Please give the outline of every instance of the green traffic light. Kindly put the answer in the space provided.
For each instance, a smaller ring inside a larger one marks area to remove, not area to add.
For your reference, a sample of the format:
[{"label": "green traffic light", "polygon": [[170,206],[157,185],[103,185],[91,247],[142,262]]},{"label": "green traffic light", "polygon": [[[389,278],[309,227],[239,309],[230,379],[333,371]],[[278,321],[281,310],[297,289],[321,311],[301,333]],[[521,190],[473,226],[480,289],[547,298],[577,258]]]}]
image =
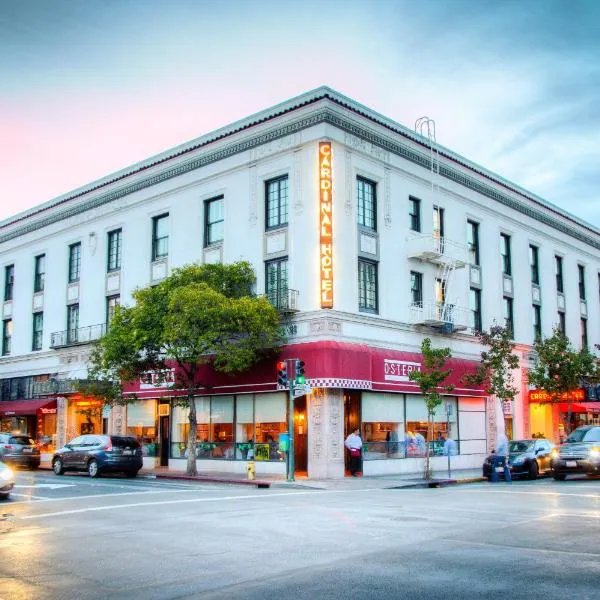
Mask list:
[{"label": "green traffic light", "polygon": [[300,385],[304,385],[306,383],[306,379],[304,375],[298,375],[295,380],[296,384]]}]

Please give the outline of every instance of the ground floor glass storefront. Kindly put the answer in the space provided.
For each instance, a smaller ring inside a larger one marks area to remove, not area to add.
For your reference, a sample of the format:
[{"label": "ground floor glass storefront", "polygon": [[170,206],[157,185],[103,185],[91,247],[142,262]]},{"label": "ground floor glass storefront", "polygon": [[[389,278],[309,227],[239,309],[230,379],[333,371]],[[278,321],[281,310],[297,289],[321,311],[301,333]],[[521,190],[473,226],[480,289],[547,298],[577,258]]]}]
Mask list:
[{"label": "ground floor glass storefront", "polygon": [[[284,461],[285,455],[280,449],[280,435],[287,430],[286,415],[286,393],[270,393],[268,394],[250,394],[234,396],[204,396],[195,398],[196,418],[196,455],[198,459],[246,460],[253,458],[258,461]],[[187,458],[188,454],[187,444],[189,429],[189,408],[175,405],[172,409],[171,444],[171,458]]]},{"label": "ground floor glass storefront", "polygon": [[157,421],[157,400],[145,400],[132,403],[127,406],[126,434],[135,437],[141,445],[143,456],[150,457],[158,457],[159,443]]},{"label": "ground floor glass storefront", "polygon": [[[425,456],[427,447],[427,410],[423,396],[416,395],[370,392],[363,392],[361,402],[361,433],[363,440],[363,460],[399,459]],[[444,439],[449,437],[457,442],[457,451],[459,447],[459,436],[457,420],[458,408],[458,400],[454,397],[447,397],[435,413],[433,423],[433,440],[430,444],[430,455],[443,455]],[[445,409],[449,404],[450,410]]]}]

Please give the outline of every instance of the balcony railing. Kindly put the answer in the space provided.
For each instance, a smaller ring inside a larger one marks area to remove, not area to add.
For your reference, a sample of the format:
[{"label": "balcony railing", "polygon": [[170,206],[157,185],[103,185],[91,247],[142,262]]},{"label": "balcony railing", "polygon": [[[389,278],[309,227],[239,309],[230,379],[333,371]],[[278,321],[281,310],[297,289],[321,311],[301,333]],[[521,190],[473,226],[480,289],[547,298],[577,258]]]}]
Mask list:
[{"label": "balcony railing", "polygon": [[298,297],[299,293],[298,290],[290,289],[285,288],[285,289],[269,291],[266,296],[269,301],[278,311],[286,313],[298,312]]},{"label": "balcony railing", "polygon": [[409,317],[410,323],[417,325],[424,325],[432,327],[447,329],[449,332],[467,329],[469,322],[469,309],[448,303],[427,302],[412,304],[409,307]]},{"label": "balcony railing", "polygon": [[53,348],[57,348],[83,344],[86,344],[99,339],[106,333],[106,324],[99,324],[90,326],[71,329],[52,333],[50,347]]},{"label": "balcony railing", "polygon": [[77,380],[67,379],[51,379],[33,383],[33,391],[36,396],[43,396],[59,394],[75,393],[77,390]]},{"label": "balcony railing", "polygon": [[427,261],[438,264],[451,262],[458,268],[465,266],[468,261],[467,245],[456,242],[444,237],[431,234],[409,236],[406,241],[407,251],[408,257]]}]

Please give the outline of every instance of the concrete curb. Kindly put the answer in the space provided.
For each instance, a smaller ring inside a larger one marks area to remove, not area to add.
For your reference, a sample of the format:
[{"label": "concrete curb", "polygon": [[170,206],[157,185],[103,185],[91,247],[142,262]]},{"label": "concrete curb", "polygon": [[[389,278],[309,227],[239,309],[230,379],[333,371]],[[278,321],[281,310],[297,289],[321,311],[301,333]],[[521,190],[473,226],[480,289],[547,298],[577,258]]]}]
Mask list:
[{"label": "concrete curb", "polygon": [[471,478],[451,479],[437,479],[427,480],[409,481],[395,485],[389,486],[383,489],[423,488],[427,489],[430,488],[435,488],[446,487],[452,485],[456,485],[488,481],[483,477],[469,477]]},{"label": "concrete curb", "polygon": [[190,476],[183,474],[170,474],[148,473],[139,472],[141,473],[139,475],[149,478],[173,480],[194,481],[209,483],[218,483],[236,485],[242,485],[251,486],[259,488],[271,488],[271,482],[259,480],[247,480],[241,479],[216,477],[200,475],[196,476]]}]

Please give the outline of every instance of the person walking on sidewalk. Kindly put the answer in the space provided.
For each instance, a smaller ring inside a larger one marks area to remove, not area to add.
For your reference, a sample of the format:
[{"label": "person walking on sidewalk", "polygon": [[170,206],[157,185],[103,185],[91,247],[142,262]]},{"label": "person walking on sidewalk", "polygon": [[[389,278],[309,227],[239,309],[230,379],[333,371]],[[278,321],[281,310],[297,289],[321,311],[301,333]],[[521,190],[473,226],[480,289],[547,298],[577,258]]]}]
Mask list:
[{"label": "person walking on sidewalk", "polygon": [[357,427],[346,439],[344,443],[350,454],[350,464],[349,462],[351,476],[356,477],[358,472],[361,470],[361,451],[363,443],[361,438],[359,429]]},{"label": "person walking on sidewalk", "polygon": [[500,433],[497,440],[496,450],[494,460],[490,481],[495,482],[499,482],[498,468],[504,467],[504,473],[506,483],[512,483],[512,480],[508,461],[509,457],[509,444],[508,439],[504,433]]}]

